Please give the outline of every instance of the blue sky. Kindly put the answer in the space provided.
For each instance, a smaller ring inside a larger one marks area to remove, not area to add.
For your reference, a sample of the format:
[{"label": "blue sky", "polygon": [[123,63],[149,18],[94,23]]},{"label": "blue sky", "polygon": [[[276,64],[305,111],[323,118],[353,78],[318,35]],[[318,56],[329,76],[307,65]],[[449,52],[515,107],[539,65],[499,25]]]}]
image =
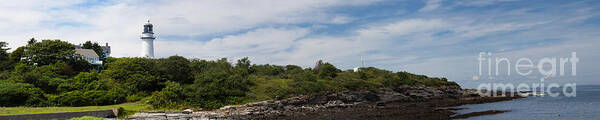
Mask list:
[{"label": "blue sky", "polygon": [[[577,69],[577,76],[557,76],[546,81],[562,83],[574,81],[578,84],[598,84],[599,58],[600,32],[600,1],[507,0],[426,0],[422,1],[406,0],[309,0],[297,1],[275,0],[178,0],[174,1],[164,0],[143,1],[139,0],[78,0],[50,1],[36,0],[14,1],[9,0],[0,5],[0,40],[9,42],[11,48],[24,45],[27,39],[33,37],[40,39],[62,39],[75,44],[90,40],[102,43],[108,42],[113,48],[113,57],[134,57],[139,55],[141,47],[139,37],[145,19],[150,19],[155,25],[155,31],[158,37],[155,43],[156,55],[160,57],[179,55],[191,58],[213,59],[225,57],[233,59],[248,57],[256,64],[295,64],[310,68],[319,58],[330,62],[343,69],[349,69],[359,66],[363,57],[366,65],[396,71],[406,71],[438,77],[446,77],[468,87],[473,87],[479,83],[494,80],[501,82],[528,81],[536,81],[542,75],[521,76],[478,76],[478,54],[482,52],[491,52],[496,57],[506,57],[514,61],[519,58],[531,58],[535,61],[545,57],[568,57],[574,51],[581,59]],[[480,80],[473,80],[474,75],[480,77]]]}]

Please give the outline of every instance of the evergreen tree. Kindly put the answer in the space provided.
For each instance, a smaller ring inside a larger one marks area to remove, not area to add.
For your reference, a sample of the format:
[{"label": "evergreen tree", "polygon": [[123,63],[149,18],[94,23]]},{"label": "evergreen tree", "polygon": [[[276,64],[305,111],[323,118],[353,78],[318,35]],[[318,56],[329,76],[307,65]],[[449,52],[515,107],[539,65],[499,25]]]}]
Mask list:
[{"label": "evergreen tree", "polygon": [[9,56],[8,52],[7,51],[11,48],[4,48],[7,47],[8,43],[4,42],[0,42],[0,61],[4,61],[8,60]]},{"label": "evergreen tree", "polygon": [[12,61],[9,61],[9,53],[7,51],[11,48],[4,48],[7,47],[8,43],[4,42],[0,42],[0,71],[6,70],[10,69]]},{"label": "evergreen tree", "polygon": [[27,42],[29,46],[30,45],[37,43],[36,42],[38,41],[34,38],[32,38]]}]

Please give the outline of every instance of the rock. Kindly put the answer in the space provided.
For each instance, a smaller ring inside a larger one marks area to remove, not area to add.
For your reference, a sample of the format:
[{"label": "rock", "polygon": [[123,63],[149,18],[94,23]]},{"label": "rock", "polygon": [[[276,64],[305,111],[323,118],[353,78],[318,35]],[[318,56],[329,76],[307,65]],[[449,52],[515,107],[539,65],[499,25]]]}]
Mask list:
[{"label": "rock", "polygon": [[409,97],[401,93],[399,93],[393,90],[389,89],[382,89],[378,91],[377,96],[379,96],[380,100],[381,101],[377,102],[378,106],[380,104],[384,104],[389,102],[404,101],[409,101],[410,99]]},{"label": "rock", "polygon": [[446,91],[448,92],[446,93],[451,94],[462,94],[462,91],[455,89],[450,89]]},{"label": "rock", "polygon": [[337,100],[333,101],[329,101],[329,102],[325,104],[325,107],[329,108],[340,107],[344,105],[344,103],[340,100]]},{"label": "rock", "polygon": [[219,109],[224,111],[228,110],[235,110],[236,109],[235,106],[225,106]]},{"label": "rock", "polygon": [[328,92],[319,94],[302,96],[291,97],[287,99],[277,100],[270,100],[250,103],[242,105],[235,105],[225,106],[219,109],[212,111],[196,111],[189,109],[181,111],[150,111],[142,113],[136,113],[130,118],[139,119],[155,119],[159,120],[166,119],[182,119],[186,120],[191,119],[197,120],[214,119],[259,119],[265,116],[289,116],[293,114],[303,113],[303,111],[318,111],[328,109],[346,108],[361,105],[365,105],[371,108],[378,108],[385,107],[387,103],[396,102],[419,101],[428,101],[432,99],[440,99],[449,98],[456,99],[472,95],[471,92],[455,87],[437,87],[415,86],[402,86],[395,88],[384,88],[371,91],[356,91]]},{"label": "rock", "polygon": [[182,114],[185,112],[183,111],[167,111],[164,113],[169,114]]}]

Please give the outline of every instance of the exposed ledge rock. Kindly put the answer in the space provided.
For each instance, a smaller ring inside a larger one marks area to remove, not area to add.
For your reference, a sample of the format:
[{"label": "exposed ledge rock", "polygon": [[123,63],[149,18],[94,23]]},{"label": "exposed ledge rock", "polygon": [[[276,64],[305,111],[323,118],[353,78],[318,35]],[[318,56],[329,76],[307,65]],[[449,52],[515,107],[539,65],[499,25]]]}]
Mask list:
[{"label": "exposed ledge rock", "polygon": [[466,90],[456,86],[427,87],[423,86],[403,86],[392,89],[385,88],[369,91],[355,91],[333,92],[328,92],[319,94],[293,97],[282,100],[270,100],[238,105],[226,106],[216,110],[210,111],[192,111],[188,110],[184,111],[150,112],[137,113],[128,119],[153,119],[157,120],[170,119],[175,119],[179,120],[184,119],[258,119],[270,116],[293,116],[296,114],[301,114],[320,111],[330,109],[343,109],[355,107],[364,107],[371,108],[384,107],[389,103],[420,102],[435,100],[450,99],[456,101],[464,100],[469,101],[484,102],[479,98],[483,98],[473,90]]}]

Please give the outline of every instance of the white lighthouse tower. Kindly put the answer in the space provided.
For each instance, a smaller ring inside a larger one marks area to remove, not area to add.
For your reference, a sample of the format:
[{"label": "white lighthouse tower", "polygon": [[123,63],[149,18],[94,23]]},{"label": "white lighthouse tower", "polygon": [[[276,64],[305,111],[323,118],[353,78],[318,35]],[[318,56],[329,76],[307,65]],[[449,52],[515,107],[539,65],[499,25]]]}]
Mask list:
[{"label": "white lighthouse tower", "polygon": [[154,56],[154,51],[153,42],[155,39],[155,37],[153,31],[153,26],[150,22],[149,19],[144,25],[144,31],[141,36],[142,41],[142,50],[141,57],[153,58]]}]

